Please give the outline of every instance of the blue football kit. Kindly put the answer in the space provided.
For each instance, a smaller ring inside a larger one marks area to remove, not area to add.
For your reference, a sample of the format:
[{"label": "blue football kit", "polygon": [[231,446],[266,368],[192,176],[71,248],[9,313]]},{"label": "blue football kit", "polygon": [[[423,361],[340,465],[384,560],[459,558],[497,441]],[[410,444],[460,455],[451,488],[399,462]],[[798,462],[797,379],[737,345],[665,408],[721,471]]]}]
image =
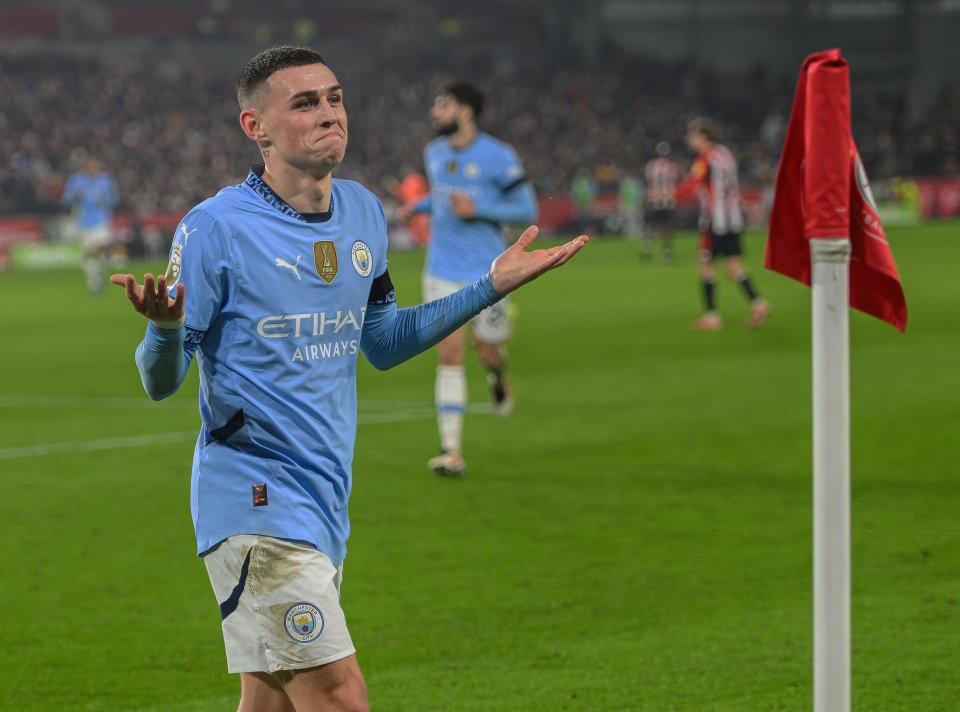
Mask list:
[{"label": "blue football kit", "polygon": [[[474,281],[489,271],[491,263],[505,248],[502,225],[506,223],[531,224],[537,219],[537,207],[534,191],[527,182],[521,162],[511,147],[487,134],[481,132],[464,148],[454,148],[446,137],[435,138],[424,148],[424,162],[431,193],[414,207],[414,212],[431,212],[431,232],[425,269],[427,275],[463,283]],[[456,216],[452,210],[451,198],[457,192],[470,198],[476,206],[476,217],[467,219]]]},{"label": "blue football kit", "polygon": [[115,182],[107,173],[97,173],[92,175],[82,171],[70,175],[65,184],[62,204],[75,208],[77,224],[82,230],[96,228],[108,223],[112,218],[113,208],[118,204],[118,199]]},{"label": "blue football kit", "polygon": [[235,534],[257,534],[308,543],[327,555],[336,566],[343,561],[350,527],[347,506],[352,484],[352,462],[357,422],[356,363],[361,350],[374,367],[387,369],[434,345],[500,298],[487,271],[459,292],[429,304],[399,309],[387,268],[387,227],[382,207],[374,195],[355,182],[333,178],[330,211],[303,215],[277,196],[262,179],[263,166],[257,166],[243,184],[227,187],[189,212],[178,226],[171,250],[166,282],[172,295],[178,284],[185,285],[185,323],[176,327],[150,322],[135,356],[146,391],[157,400],[178,390],[194,357],[200,372],[199,406],[202,420],[192,467],[191,507],[200,555]]}]

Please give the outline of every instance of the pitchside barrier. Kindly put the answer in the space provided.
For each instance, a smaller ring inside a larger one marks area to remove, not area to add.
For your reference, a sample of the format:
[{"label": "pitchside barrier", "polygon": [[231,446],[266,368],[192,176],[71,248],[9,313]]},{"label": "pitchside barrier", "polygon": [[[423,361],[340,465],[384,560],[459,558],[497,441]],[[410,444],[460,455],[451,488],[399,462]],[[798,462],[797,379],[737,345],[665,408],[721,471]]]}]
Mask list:
[{"label": "pitchside barrier", "polygon": [[[63,245],[73,242],[71,223],[64,213],[48,215],[22,214],[0,216],[0,271],[8,269],[39,269],[69,266],[77,251]],[[925,219],[960,217],[960,177],[920,177],[876,182],[872,184],[878,203],[878,211],[883,224],[889,227],[916,224]],[[183,215],[176,213],[157,213],[142,215],[119,213],[114,218],[115,241],[133,258],[165,259],[173,233]],[[569,195],[542,195],[539,199],[539,225],[545,234],[571,234],[580,230],[576,206]],[[769,213],[772,187],[743,186],[742,191],[745,217],[749,228],[764,229]],[[617,217],[619,209],[616,193],[598,195],[591,208],[592,228],[605,234],[615,234],[621,231]],[[698,209],[695,200],[678,206],[677,229],[695,229]],[[399,237],[390,244],[395,249],[416,248],[418,243],[403,237],[403,230],[391,231]]]}]

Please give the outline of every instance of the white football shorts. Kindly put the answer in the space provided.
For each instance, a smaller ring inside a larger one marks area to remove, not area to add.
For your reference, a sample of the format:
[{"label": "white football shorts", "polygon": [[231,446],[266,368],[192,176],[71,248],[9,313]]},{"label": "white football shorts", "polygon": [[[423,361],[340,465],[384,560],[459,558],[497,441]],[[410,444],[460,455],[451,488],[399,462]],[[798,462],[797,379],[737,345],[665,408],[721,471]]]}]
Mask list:
[{"label": "white football shorts", "polygon": [[92,228],[79,228],[77,233],[79,237],[81,245],[85,251],[92,251],[104,248],[111,242],[112,237],[112,233],[109,225],[105,224],[100,226]]},{"label": "white football shorts", "polygon": [[[511,326],[508,316],[508,296],[482,311],[475,317],[470,322],[475,337],[481,341],[493,344],[502,344],[509,339],[511,332]],[[425,302],[433,301],[447,296],[467,286],[468,282],[458,282],[424,274],[422,280],[422,294]]]},{"label": "white football shorts", "polygon": [[340,588],[343,567],[335,567],[327,556],[308,545],[261,535],[235,535],[223,541],[203,557],[221,611],[222,625],[229,673],[271,672],[309,668],[333,662],[353,654],[355,650],[340,605]]}]

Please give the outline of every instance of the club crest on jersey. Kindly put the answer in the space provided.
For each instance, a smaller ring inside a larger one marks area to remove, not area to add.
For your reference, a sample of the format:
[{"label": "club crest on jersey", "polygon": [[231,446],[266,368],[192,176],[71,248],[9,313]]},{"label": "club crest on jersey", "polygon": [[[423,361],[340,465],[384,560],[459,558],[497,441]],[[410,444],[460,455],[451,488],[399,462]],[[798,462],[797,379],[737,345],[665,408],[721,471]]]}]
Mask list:
[{"label": "club crest on jersey", "polygon": [[475,162],[470,162],[465,165],[464,170],[464,174],[466,178],[473,180],[477,179],[481,173],[481,168],[479,164]]},{"label": "club crest on jersey", "polygon": [[361,277],[367,277],[371,274],[372,268],[372,256],[369,247],[363,242],[358,240],[353,243],[352,250],[352,260],[354,268]]},{"label": "club crest on jersey", "polygon": [[309,643],[320,637],[324,628],[324,617],[320,610],[312,604],[304,602],[299,602],[291,606],[286,612],[284,618],[284,626],[287,633],[293,640],[299,643]]},{"label": "club crest on jersey", "polygon": [[338,273],[338,261],[335,243],[332,241],[319,241],[314,243],[314,247],[315,265],[319,276],[327,283],[331,283]]}]

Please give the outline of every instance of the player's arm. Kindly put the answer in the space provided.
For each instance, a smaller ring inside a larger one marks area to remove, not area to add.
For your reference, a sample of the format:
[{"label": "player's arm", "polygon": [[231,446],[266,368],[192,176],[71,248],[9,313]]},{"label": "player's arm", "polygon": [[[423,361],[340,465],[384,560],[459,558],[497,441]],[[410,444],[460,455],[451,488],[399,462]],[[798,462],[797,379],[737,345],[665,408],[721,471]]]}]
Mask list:
[{"label": "player's arm", "polygon": [[676,187],[675,196],[676,200],[683,201],[696,196],[699,188],[707,183],[709,172],[709,167],[706,161],[702,158],[698,157],[694,162],[687,178]]},{"label": "player's arm", "polygon": [[77,181],[71,176],[66,182],[61,200],[62,205],[71,208],[76,199],[77,191]]},{"label": "player's arm", "polygon": [[589,238],[581,236],[561,246],[528,252],[524,250],[538,234],[538,227],[532,226],[525,231],[517,241],[494,261],[490,272],[479,280],[444,298],[413,307],[398,308],[392,284],[386,271],[373,283],[367,308],[361,340],[361,348],[369,362],[378,369],[386,370],[430,348],[458,329],[485,308],[497,302],[505,295],[550,270],[563,264],[581,249]]},{"label": "player's arm", "polygon": [[526,224],[534,222],[538,215],[538,207],[534,190],[528,182],[521,182],[504,191],[493,199],[482,201],[476,205],[475,217],[481,219],[499,223]]},{"label": "player's arm", "polygon": [[124,287],[125,295],[136,311],[149,319],[144,338],[136,349],[135,359],[145,391],[154,400],[161,400],[176,392],[184,380],[200,339],[192,333],[190,341],[186,340],[185,315],[185,288],[182,284],[177,286],[175,299],[170,299],[166,288],[165,275],[155,279],[151,273],[146,273],[142,286],[137,284],[135,277],[131,274],[116,274],[111,277],[111,282]]}]

